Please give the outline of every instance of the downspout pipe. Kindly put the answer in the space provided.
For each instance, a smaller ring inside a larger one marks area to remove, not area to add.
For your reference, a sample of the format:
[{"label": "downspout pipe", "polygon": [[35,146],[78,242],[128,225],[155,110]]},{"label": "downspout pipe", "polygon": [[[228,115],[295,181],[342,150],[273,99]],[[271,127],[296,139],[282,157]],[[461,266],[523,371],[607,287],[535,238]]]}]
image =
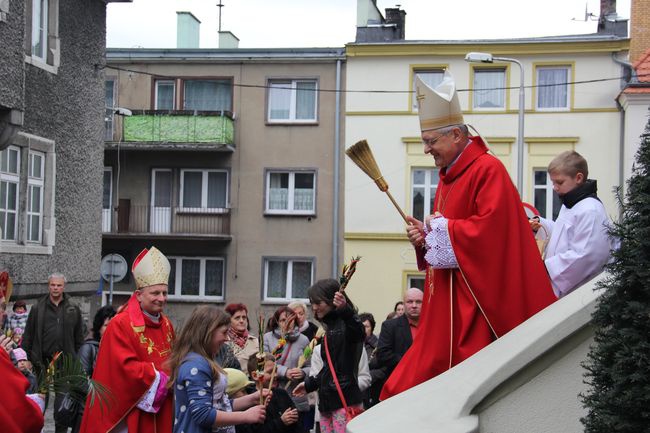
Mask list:
[{"label": "downspout pipe", "polygon": [[[618,188],[620,193],[623,194],[625,185],[625,127],[626,115],[625,111],[619,102],[617,97],[616,103],[620,114],[619,119],[619,160],[618,169],[619,173],[618,180]],[[629,84],[638,83],[638,78],[636,71],[631,63],[619,59],[616,52],[612,52],[611,56],[613,61],[630,71],[630,80],[622,86],[624,90]],[[622,216],[622,208],[619,202],[619,220]]]},{"label": "downspout pipe", "polygon": [[618,64],[622,66],[630,71],[630,81],[625,84],[631,84],[638,83],[638,77],[636,71],[631,63],[627,61],[621,60],[617,57],[617,52],[612,52],[611,55],[613,61]]},{"label": "downspout pipe", "polygon": [[334,162],[333,185],[333,213],[332,236],[332,278],[338,279],[339,255],[339,208],[340,186],[340,148],[341,144],[340,140],[341,92],[341,59],[338,59],[336,65],[335,117],[334,128]]}]

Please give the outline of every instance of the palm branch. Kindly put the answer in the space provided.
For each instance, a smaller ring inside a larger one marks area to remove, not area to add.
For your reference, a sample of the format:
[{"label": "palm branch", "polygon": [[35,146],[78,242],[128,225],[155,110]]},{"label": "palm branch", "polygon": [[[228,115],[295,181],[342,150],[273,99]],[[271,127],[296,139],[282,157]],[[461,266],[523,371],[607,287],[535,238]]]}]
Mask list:
[{"label": "palm branch", "polygon": [[109,407],[113,401],[113,397],[109,389],[99,381],[94,380],[88,376],[79,359],[70,354],[65,354],[61,352],[57,352],[52,359],[45,370],[41,371],[38,379],[39,387],[39,393],[46,394],[50,392],[59,393],[68,393],[70,397],[81,405],[84,405],[88,397],[89,404],[92,406],[96,403],[100,405],[100,411],[103,411],[104,406]]},{"label": "palm branch", "polygon": [[362,256],[356,256],[351,259],[350,265],[344,265],[339,281],[340,281],[340,287],[339,291],[343,292],[347,286],[353,274],[355,273],[357,264],[360,260]]}]

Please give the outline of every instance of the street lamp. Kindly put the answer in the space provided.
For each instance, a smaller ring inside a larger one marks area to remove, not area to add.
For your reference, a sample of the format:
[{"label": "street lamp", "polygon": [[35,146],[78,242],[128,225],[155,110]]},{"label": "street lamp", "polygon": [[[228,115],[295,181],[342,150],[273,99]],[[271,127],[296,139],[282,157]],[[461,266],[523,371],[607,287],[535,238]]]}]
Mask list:
[{"label": "street lamp", "polygon": [[513,58],[495,57],[491,53],[471,52],[465,55],[466,62],[481,63],[492,63],[496,61],[510,62],[518,65],[520,70],[519,106],[518,115],[518,128],[517,151],[517,167],[516,186],[521,198],[523,198],[523,165],[524,131],[525,94],[524,91],[524,69],[521,62]]}]

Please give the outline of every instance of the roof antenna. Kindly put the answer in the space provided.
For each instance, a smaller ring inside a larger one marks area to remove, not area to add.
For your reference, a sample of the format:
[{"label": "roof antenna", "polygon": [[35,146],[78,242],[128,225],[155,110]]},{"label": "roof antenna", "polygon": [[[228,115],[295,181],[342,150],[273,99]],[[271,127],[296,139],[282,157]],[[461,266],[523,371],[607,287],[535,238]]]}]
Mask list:
[{"label": "roof antenna", "polygon": [[217,5],[219,13],[218,26],[218,31],[221,32],[221,24],[222,12],[222,8],[225,6],[222,4],[222,0],[219,0],[219,2]]},{"label": "roof antenna", "polygon": [[590,12],[588,12],[588,5],[589,4],[585,3],[585,8],[584,19],[579,19],[575,18],[575,17],[570,20],[575,21],[581,21],[585,22],[590,21],[594,21],[598,20],[598,16]]}]

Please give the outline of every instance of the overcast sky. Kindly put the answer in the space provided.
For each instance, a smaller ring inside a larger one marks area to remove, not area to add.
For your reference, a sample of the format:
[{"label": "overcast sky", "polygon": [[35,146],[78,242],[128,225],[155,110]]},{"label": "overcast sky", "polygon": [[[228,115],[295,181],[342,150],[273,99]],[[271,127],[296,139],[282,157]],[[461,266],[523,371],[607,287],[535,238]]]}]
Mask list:
[{"label": "overcast sky", "polygon": [[[393,1],[376,0],[380,10],[400,4],[406,12],[406,40],[434,40],[510,38],[592,33],[596,31],[596,21],[584,21],[586,5],[588,12],[598,15],[600,0],[410,0]],[[307,47],[341,47],[346,43],[354,41],[356,22],[356,0],[223,0],[222,29],[230,31],[240,38],[240,48]],[[218,0],[133,0],[133,3],[109,3],[107,7],[107,47],[119,47],[172,48],[176,46],[176,11],[191,11],[201,22],[201,48],[217,48]],[[630,0],[617,0],[618,15],[627,18],[630,14]]]}]

